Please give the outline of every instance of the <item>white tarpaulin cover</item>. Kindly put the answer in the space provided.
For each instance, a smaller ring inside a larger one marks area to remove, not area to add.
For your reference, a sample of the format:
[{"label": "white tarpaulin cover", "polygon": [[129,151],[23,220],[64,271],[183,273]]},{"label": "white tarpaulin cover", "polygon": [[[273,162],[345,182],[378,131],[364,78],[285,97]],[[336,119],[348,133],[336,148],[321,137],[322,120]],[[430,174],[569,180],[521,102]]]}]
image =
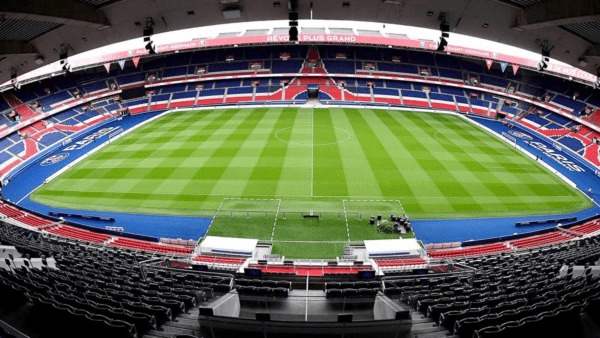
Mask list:
[{"label": "white tarpaulin cover", "polygon": [[416,239],[412,238],[413,239],[397,239],[375,240],[365,240],[364,243],[369,254],[369,257],[386,256],[420,256],[421,248]]},{"label": "white tarpaulin cover", "polygon": [[212,236],[207,236],[202,242],[200,248],[202,253],[216,253],[231,254],[252,255],[259,240],[255,239],[236,238]]}]

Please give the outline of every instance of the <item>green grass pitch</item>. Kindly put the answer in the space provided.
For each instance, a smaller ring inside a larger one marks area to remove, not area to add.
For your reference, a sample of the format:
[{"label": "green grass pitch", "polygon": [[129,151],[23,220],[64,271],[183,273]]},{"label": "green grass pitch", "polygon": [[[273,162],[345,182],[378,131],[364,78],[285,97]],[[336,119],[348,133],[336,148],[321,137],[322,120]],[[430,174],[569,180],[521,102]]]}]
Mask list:
[{"label": "green grass pitch", "polygon": [[[487,217],[552,214],[571,212],[591,206],[590,200],[538,164],[500,140],[459,117],[446,114],[418,113],[389,110],[334,108],[322,109],[293,108],[255,108],[174,112],[141,127],[91,156],[32,194],[32,200],[52,206],[105,211],[208,216],[217,215],[207,235],[215,235],[257,238],[274,243],[274,252],[297,258],[314,258],[335,251],[340,255],[344,243],[381,238],[398,238],[393,235],[379,234],[367,221],[371,214],[405,213],[412,219]],[[301,218],[311,210],[322,215],[318,221]]]}]

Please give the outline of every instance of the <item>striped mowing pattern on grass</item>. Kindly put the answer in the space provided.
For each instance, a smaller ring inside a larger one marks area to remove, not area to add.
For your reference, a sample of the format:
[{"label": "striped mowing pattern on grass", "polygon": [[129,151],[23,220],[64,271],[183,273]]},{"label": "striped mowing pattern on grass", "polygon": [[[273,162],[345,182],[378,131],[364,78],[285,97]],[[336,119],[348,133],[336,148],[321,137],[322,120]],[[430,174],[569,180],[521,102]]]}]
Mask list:
[{"label": "striped mowing pattern on grass", "polygon": [[[209,231],[209,235],[224,235],[278,241],[358,241],[363,239],[390,238],[365,225],[370,214],[402,213],[402,208],[410,218],[456,218],[552,214],[572,212],[590,206],[589,200],[538,164],[486,132],[458,117],[446,114],[417,113],[388,110],[333,108],[327,109],[279,108],[255,108],[175,112],[142,127],[101,150],[34,193],[31,199],[48,205],[93,210],[146,213],[213,216],[221,204],[219,215]],[[269,205],[259,206],[267,214],[234,217],[226,212],[254,210],[255,205],[244,205],[244,199],[274,199]],[[300,221],[292,212],[307,212],[311,210],[330,213],[319,222]],[[367,201],[390,201],[378,205]]]}]

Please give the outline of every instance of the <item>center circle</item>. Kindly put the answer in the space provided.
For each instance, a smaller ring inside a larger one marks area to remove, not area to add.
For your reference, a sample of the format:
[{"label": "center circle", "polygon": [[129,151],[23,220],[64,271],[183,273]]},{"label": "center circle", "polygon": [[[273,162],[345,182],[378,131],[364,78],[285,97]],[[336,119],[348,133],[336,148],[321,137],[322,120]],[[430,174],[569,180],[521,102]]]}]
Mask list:
[{"label": "center circle", "polygon": [[305,146],[323,146],[337,144],[348,140],[352,136],[349,132],[341,128],[331,126],[319,125],[304,125],[300,126],[296,126],[283,128],[275,132],[275,137],[281,141],[293,144]]}]

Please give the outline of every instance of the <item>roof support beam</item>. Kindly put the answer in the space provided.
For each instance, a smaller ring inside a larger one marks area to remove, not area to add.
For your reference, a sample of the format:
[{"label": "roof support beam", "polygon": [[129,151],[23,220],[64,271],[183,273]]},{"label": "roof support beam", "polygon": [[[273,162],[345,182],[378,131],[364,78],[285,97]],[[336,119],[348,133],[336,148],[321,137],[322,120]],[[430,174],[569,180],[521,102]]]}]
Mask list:
[{"label": "roof support beam", "polygon": [[110,23],[103,13],[91,5],[71,0],[54,0],[50,1],[44,0],[3,0],[0,9],[0,17],[7,19],[24,20],[31,20],[56,23],[66,25],[71,25],[88,27],[98,29],[102,29],[110,27]]},{"label": "roof support beam", "polygon": [[30,43],[21,41],[12,41],[0,40],[0,56],[3,57],[17,55],[34,55],[38,54],[38,52],[34,45]]},{"label": "roof support beam", "polygon": [[520,31],[532,30],[578,23],[596,21],[600,20],[600,0],[582,0],[578,1],[560,0],[550,0],[539,3],[526,7],[518,13],[513,29]]}]

